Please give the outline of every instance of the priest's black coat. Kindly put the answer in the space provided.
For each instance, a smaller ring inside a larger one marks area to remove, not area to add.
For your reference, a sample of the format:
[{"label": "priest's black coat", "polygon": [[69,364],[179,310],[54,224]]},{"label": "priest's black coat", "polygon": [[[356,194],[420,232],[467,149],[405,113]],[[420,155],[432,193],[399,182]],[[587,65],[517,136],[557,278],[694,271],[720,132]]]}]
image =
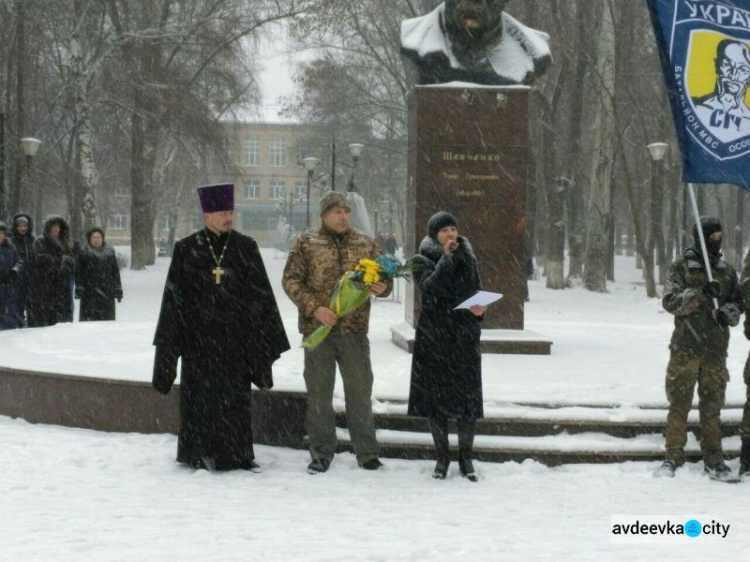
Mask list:
[{"label": "priest's black coat", "polygon": [[[235,231],[220,236],[201,230],[176,243],[166,283],[154,344],[156,348],[153,386],[166,395],[175,379],[177,358],[181,357],[180,407],[181,423],[177,461],[194,465],[209,458],[219,470],[248,468],[254,457],[251,420],[251,382],[262,388],[272,387],[271,364],[290,347],[275,299],[256,241]],[[219,259],[226,244],[226,251],[221,263],[224,274],[218,285],[212,272],[216,266],[209,244]]]},{"label": "priest's black coat", "polygon": [[420,315],[417,323],[413,356],[408,411],[409,415],[437,418],[459,417],[469,419],[477,419],[483,417],[483,404],[480,339],[481,333],[481,319],[467,310],[453,310],[462,302],[482,288],[475,257],[467,240],[459,236],[459,249],[450,257],[444,255],[443,249],[434,238],[427,237],[421,242],[419,254],[415,258],[418,267],[414,276],[420,288],[421,304]]}]

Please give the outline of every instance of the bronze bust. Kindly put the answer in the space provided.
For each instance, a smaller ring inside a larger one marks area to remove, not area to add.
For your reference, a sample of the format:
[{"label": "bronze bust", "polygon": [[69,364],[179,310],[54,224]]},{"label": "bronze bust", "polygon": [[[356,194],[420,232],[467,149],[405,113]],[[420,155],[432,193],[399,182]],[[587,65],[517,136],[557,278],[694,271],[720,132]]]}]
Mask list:
[{"label": "bronze bust", "polygon": [[486,85],[528,85],[545,72],[551,63],[552,59],[548,43],[549,37],[546,33],[526,27],[504,11],[508,0],[447,0],[429,14],[403,21],[401,25],[401,40],[402,52],[415,68],[419,85],[438,84],[457,81]]}]

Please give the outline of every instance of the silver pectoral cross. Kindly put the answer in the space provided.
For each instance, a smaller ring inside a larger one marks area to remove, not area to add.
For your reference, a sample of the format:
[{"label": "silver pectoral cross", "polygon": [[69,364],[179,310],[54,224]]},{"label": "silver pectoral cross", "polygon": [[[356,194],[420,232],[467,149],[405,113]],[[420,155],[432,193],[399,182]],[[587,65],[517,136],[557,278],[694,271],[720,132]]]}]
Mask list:
[{"label": "silver pectoral cross", "polygon": [[216,267],[216,268],[212,270],[212,274],[214,275],[216,284],[220,284],[222,275],[224,275],[225,271],[219,266]]}]

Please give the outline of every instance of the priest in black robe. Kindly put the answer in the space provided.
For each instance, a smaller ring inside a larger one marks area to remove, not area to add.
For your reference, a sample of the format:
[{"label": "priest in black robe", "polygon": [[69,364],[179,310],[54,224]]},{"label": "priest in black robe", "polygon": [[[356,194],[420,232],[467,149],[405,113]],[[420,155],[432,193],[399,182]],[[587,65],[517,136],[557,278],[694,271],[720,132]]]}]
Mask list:
[{"label": "priest in black robe", "polygon": [[271,367],[274,361],[290,347],[272,289],[256,241],[233,230],[234,187],[231,183],[198,188],[205,227],[176,243],[166,283],[154,343],[156,347],[153,386],[163,394],[168,393],[176,377],[178,358],[182,358],[180,389],[180,426],[177,461],[197,468],[213,470],[260,470],[254,459],[251,414],[251,383],[264,390],[273,386]]}]

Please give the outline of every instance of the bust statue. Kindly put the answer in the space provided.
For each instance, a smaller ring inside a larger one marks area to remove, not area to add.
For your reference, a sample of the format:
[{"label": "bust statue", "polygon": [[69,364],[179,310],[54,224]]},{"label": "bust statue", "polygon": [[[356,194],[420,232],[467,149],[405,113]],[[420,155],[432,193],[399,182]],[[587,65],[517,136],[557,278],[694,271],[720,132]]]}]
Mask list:
[{"label": "bust statue", "polygon": [[545,72],[551,63],[552,59],[548,43],[549,37],[546,33],[528,28],[503,11],[509,0],[446,0],[430,14],[402,21],[401,27],[401,40],[402,52],[415,68],[418,84],[425,85],[457,81],[488,85],[528,85]]}]

